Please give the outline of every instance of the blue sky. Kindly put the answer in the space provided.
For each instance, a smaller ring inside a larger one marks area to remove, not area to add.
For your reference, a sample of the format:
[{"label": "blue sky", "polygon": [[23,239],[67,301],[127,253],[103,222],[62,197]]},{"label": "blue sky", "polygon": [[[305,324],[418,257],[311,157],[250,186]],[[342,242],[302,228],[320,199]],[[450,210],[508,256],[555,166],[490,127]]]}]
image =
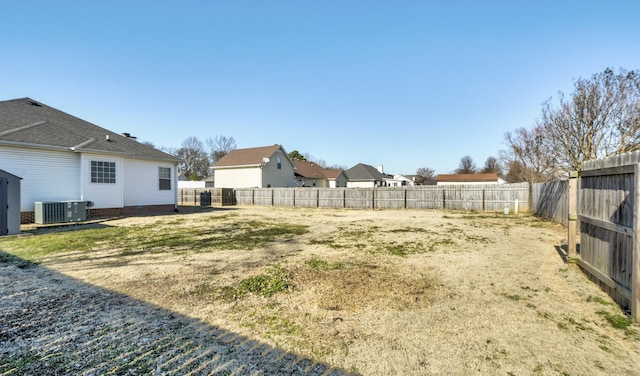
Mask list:
[{"label": "blue sky", "polygon": [[128,132],[159,147],[178,147],[189,135],[203,139],[220,135],[234,137],[239,148],[282,144],[287,151],[297,150],[329,163],[350,167],[358,163],[385,166],[385,172],[412,174],[420,167],[431,167],[438,173],[452,173],[463,156],[470,155],[479,166],[505,148],[504,133],[520,127],[532,127],[540,113],[542,102],[562,91],[570,94],[575,79],[603,71],[606,67],[640,69],[640,5],[637,0],[581,1],[329,1],[44,1],[4,1],[0,8],[0,100],[29,97],[116,132]]}]

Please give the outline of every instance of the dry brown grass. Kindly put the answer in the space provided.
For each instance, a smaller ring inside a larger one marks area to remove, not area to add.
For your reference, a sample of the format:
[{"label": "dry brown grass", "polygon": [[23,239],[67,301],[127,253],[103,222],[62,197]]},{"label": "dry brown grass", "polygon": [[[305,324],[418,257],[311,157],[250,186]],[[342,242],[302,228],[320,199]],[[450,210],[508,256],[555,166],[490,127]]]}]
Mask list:
[{"label": "dry brown grass", "polygon": [[[621,330],[613,327],[600,311],[622,314],[612,301],[582,275],[574,265],[565,265],[555,249],[565,235],[561,228],[526,215],[508,216],[497,214],[405,210],[391,211],[324,210],[245,207],[228,210],[202,211],[196,208],[175,216],[131,218],[103,222],[103,227],[138,227],[161,234],[163,229],[207,229],[194,235],[194,247],[152,245],[119,247],[98,247],[90,252],[73,252],[37,257],[41,264],[66,276],[159,307],[180,317],[197,319],[205,325],[330,366],[364,374],[514,374],[564,374],[639,375],[638,326]],[[265,223],[304,225],[308,232],[278,236],[251,249],[225,248],[218,236],[232,238],[248,222],[263,229]],[[225,291],[271,278],[273,282],[283,281],[284,290],[265,297],[256,293],[234,298]],[[239,374],[275,374],[291,372],[290,368],[268,368],[264,361],[254,368],[232,368]],[[253,358],[242,359],[242,352],[228,350],[240,364],[256,364]],[[275,280],[273,267],[281,272]],[[74,320],[63,316],[55,320]]]}]

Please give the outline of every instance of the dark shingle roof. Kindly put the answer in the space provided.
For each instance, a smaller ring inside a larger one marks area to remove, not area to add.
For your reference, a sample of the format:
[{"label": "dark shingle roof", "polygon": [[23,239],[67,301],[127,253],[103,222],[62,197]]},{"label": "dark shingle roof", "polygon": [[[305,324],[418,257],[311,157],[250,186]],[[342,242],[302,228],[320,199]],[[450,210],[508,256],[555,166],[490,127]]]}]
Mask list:
[{"label": "dark shingle roof", "polygon": [[0,144],[19,145],[27,145],[49,149],[56,149],[94,152],[125,155],[147,159],[153,159],[177,161],[175,157],[147,145],[138,142],[134,139],[108,130],[76,117],[28,98],[0,101]]},{"label": "dark shingle roof", "polygon": [[378,171],[375,167],[368,165],[360,163],[352,167],[344,172],[344,173],[349,181],[384,181],[385,177],[383,174]]}]

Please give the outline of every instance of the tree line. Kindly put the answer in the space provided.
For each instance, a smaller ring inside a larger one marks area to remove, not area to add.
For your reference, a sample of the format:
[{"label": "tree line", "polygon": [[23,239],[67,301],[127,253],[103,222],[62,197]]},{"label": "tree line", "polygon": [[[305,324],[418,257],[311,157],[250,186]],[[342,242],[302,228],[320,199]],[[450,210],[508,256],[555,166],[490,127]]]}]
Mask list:
[{"label": "tree line", "polygon": [[189,180],[201,180],[207,177],[211,174],[210,167],[232,150],[237,149],[235,138],[219,135],[214,138],[208,138],[203,142],[195,136],[191,136],[185,139],[179,148],[162,148],[160,149],[176,157],[181,161],[178,164],[178,171]]},{"label": "tree line", "polygon": [[[540,116],[530,128],[521,127],[513,131],[505,132],[504,139],[507,148],[500,151],[500,158],[489,157],[482,169],[477,169],[471,157],[466,156],[462,158],[456,173],[496,172],[508,182],[541,182],[566,177],[570,171],[578,171],[583,161],[598,159],[617,154],[640,150],[640,72],[621,69],[616,73],[610,67],[601,72],[593,75],[589,78],[580,78],[574,81],[574,89],[568,96],[559,91],[555,100],[552,96],[543,103]],[[426,167],[417,169],[416,174],[427,179],[433,179],[436,172]]]},{"label": "tree line", "polygon": [[[601,158],[617,154],[640,150],[640,72],[621,68],[617,73],[609,68],[588,78],[580,78],[574,81],[573,91],[567,95],[559,91],[556,98],[551,97],[543,103],[540,116],[530,128],[521,127],[504,134],[505,149],[499,151],[499,157],[489,156],[482,167],[478,167],[470,156],[462,156],[455,174],[496,173],[508,182],[541,182],[568,176],[568,171],[579,170],[583,161]],[[210,167],[230,151],[236,148],[235,138],[218,135],[214,138],[208,138],[203,142],[194,136],[186,138],[179,148],[162,148],[162,150],[179,158],[178,170],[189,180],[199,180],[211,175]],[[324,168],[347,169],[341,165],[327,166],[325,161],[294,150],[288,155],[293,159],[313,162]],[[416,183],[423,184],[436,179],[436,173],[433,168],[421,167],[416,170]]]}]

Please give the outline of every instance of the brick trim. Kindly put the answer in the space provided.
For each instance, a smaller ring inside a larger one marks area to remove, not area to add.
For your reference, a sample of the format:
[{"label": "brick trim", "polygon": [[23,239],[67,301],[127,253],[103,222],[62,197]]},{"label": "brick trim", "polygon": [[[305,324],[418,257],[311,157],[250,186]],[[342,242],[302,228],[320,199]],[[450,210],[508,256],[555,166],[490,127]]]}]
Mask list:
[{"label": "brick trim", "polygon": [[[104,218],[124,216],[137,216],[168,213],[175,211],[175,207],[172,203],[166,205],[155,205],[133,206],[129,206],[121,208],[113,208],[89,209],[87,215],[87,219]],[[35,222],[35,212],[21,212],[21,224],[29,224]]]}]

